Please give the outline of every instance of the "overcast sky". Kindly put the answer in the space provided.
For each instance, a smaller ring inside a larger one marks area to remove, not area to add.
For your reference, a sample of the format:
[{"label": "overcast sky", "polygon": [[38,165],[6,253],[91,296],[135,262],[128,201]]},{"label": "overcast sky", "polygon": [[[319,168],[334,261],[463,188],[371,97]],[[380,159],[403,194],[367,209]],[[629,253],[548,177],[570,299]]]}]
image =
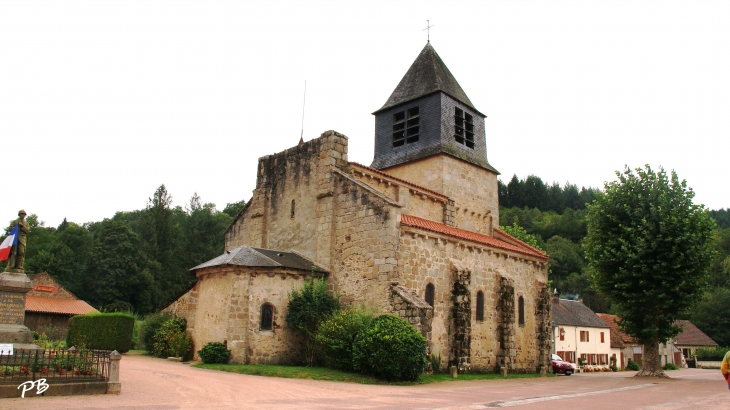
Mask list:
[{"label": "overcast sky", "polygon": [[309,141],[330,128],[349,136],[349,160],[369,165],[373,159],[374,111],[382,106],[426,43],[426,19],[432,21],[431,42],[478,110],[486,114],[488,159],[504,180],[534,174],[546,181],[600,187],[626,165],[633,168],[648,164],[675,170],[696,192],[696,201],[712,209],[730,207],[727,158],[730,151],[730,1],[424,1],[258,1],[23,1],[0,1],[0,151],[4,166],[0,203],[0,221],[10,221],[21,207],[55,227],[65,218],[80,223],[100,220],[117,212],[141,209],[159,185],[165,183],[176,205],[184,206],[195,192],[221,209],[228,203],[250,198],[255,182],[257,158],[295,146],[300,137],[304,80],[307,84],[304,139]]}]

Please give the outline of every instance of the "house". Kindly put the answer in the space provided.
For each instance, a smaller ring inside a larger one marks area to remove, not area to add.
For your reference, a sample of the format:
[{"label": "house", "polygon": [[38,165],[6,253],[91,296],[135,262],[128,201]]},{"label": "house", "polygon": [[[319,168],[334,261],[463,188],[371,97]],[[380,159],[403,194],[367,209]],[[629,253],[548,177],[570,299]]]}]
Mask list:
[{"label": "house", "polygon": [[677,320],[674,324],[681,326],[682,330],[675,338],[674,344],[681,353],[684,360],[695,358],[697,348],[718,347],[717,343],[704,333],[688,320]]},{"label": "house", "polygon": [[52,339],[60,339],[65,338],[71,316],[78,314],[94,313],[98,311],[84,301],[80,300],[46,272],[28,275],[33,285],[33,289],[25,295],[25,325],[31,330],[40,333],[45,333]]},{"label": "house", "polygon": [[597,316],[594,312],[580,301],[563,299],[553,297],[552,303],[554,350],[556,354],[566,361],[577,364],[581,358],[587,370],[599,369],[603,370],[609,368],[612,351],[610,333],[611,327]]},{"label": "house", "polygon": [[[414,325],[426,338],[429,354],[441,358],[441,366],[456,365],[462,370],[488,371],[498,367],[520,372],[533,372],[550,362],[550,294],[547,288],[547,255],[500,230],[497,179],[498,172],[487,160],[485,115],[477,110],[430,43],[426,45],[384,105],[375,112],[375,156],[370,166],[348,161],[348,137],[332,130],[282,152],[259,158],[254,193],[225,233],[225,254],[191,269],[199,282],[164,309],[187,317],[188,329],[197,348],[213,341],[225,342],[231,351],[231,361],[242,363],[288,363],[302,357],[296,334],[285,323],[288,293],[313,274],[326,277],[330,287],[345,306],[362,307],[374,312],[399,315]],[[232,156],[230,172],[235,173],[235,160]]]},{"label": "house", "polygon": [[[617,358],[617,364],[621,369],[625,369],[628,364],[630,358],[641,366],[643,362],[643,345],[638,343],[631,337],[627,335],[618,328],[619,316],[601,313],[595,314],[611,326],[612,340],[612,350]],[[681,367],[683,362],[678,349],[676,348],[674,339],[670,339],[667,343],[660,343],[658,347],[661,367],[668,363],[672,363]],[[619,343],[616,344],[616,349],[614,349],[614,334],[618,342],[620,341],[624,348],[618,348]]]}]

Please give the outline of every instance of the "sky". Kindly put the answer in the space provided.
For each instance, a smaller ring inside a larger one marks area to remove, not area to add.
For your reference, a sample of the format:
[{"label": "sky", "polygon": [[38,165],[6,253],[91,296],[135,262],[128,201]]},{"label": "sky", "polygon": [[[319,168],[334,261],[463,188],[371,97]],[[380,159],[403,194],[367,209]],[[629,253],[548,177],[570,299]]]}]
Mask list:
[{"label": "sky", "polygon": [[730,147],[730,1],[450,1],[96,1],[0,1],[0,152],[4,167],[0,201],[0,220],[12,220],[21,208],[53,227],[65,219],[79,223],[111,218],[116,212],[142,209],[158,187],[164,183],[176,206],[184,207],[194,193],[219,207],[252,197],[258,158],[297,145],[302,129],[305,141],[332,129],[349,137],[349,160],[369,165],[373,159],[374,117],[427,42],[426,20],[431,21],[430,41],[478,110],[484,112],[489,163],[501,172],[502,181],[535,174],[547,182],[600,188],[627,165],[633,169],[647,164],[675,171],[696,193],[695,201],[713,209],[730,207],[727,160]]}]

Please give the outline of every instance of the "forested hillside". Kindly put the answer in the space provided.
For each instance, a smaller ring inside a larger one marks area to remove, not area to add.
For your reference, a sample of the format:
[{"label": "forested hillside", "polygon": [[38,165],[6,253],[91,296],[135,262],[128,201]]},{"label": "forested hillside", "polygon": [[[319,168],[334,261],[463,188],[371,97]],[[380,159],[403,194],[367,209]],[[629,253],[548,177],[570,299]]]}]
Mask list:
[{"label": "forested hillside", "polygon": [[[594,188],[579,188],[567,182],[563,187],[556,183],[547,186],[538,176],[531,176],[520,180],[514,175],[508,184],[499,183],[500,225],[508,227],[516,224],[524,228],[527,233],[534,235],[537,245],[548,253],[551,285],[562,297],[579,298],[595,312],[611,312],[610,304],[590,287],[590,275],[581,244],[587,233],[586,207],[601,191]],[[696,325],[722,346],[730,346],[730,208],[709,211],[717,225],[714,237],[714,247],[717,253],[709,271],[707,290],[703,299],[699,300],[688,318]]]},{"label": "forested hillside", "polygon": [[131,212],[118,212],[112,217],[103,221],[80,224],[64,220],[58,227],[46,227],[38,215],[30,214],[27,219],[31,227],[26,253],[25,270],[28,274],[47,272],[79,297],[100,309],[112,311],[118,310],[145,313],[155,311],[180,294],[195,281],[188,269],[223,253],[224,232],[243,205],[243,202],[229,204],[220,212],[212,203],[204,203],[196,193],[184,208],[171,206],[172,198],[163,184],[155,192],[144,209]]}]

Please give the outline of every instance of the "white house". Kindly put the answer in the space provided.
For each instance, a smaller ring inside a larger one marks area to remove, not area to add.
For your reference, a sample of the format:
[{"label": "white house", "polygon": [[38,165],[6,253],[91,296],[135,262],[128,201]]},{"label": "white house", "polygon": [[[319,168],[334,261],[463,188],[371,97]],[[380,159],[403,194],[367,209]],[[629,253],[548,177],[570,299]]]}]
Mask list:
[{"label": "white house", "polygon": [[611,353],[610,326],[598,317],[594,312],[579,301],[553,298],[552,304],[553,318],[554,345],[555,353],[566,361],[576,364],[581,357],[588,369],[603,368],[609,368]]}]

